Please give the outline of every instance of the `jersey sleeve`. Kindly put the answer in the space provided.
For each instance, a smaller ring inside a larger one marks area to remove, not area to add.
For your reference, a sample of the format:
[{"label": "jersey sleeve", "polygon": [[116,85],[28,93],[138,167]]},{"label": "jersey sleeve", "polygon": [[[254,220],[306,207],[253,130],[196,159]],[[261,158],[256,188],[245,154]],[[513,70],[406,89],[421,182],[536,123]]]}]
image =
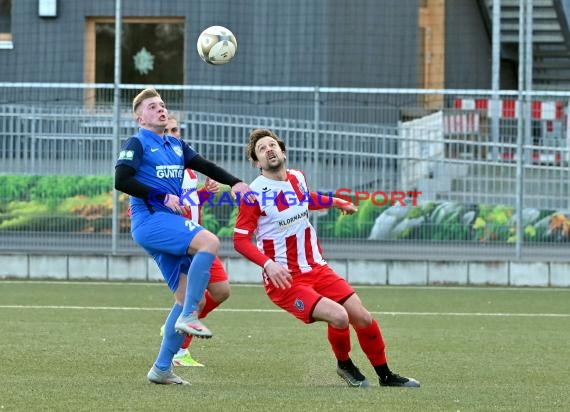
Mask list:
[{"label": "jersey sleeve", "polygon": [[206,159],[199,155],[197,155],[191,160],[192,161],[184,166],[190,168],[203,174],[215,180],[220,183],[228,185],[232,187],[242,180],[234,176],[216,164]]},{"label": "jersey sleeve", "polygon": [[325,194],[320,193],[316,192],[309,192],[310,202],[309,200],[308,206],[309,210],[313,211],[314,210],[320,210],[329,208],[334,205],[334,198],[331,197]]},{"label": "jersey sleeve", "polygon": [[234,243],[234,247],[236,251],[251,261],[262,267],[271,259],[261,252],[258,249],[252,242],[252,237],[258,225],[258,220],[261,215],[261,210],[259,204],[249,204],[246,202],[241,202],[238,213],[234,229],[234,235],[233,239]]},{"label": "jersey sleeve", "polygon": [[128,166],[134,169],[134,170],[138,170],[142,159],[143,153],[143,149],[142,144],[139,139],[135,137],[131,137],[124,143],[119,154],[117,161],[115,166],[123,165]]}]

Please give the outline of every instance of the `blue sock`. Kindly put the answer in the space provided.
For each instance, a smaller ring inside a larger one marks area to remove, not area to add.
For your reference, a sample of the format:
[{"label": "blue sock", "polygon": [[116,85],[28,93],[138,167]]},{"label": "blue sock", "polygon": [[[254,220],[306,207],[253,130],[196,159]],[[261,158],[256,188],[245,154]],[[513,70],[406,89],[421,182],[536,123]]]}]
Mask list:
[{"label": "blue sock", "polygon": [[204,294],[208,284],[210,276],[210,270],[216,255],[208,252],[201,251],[194,255],[188,272],[186,293],[185,298],[185,302],[182,313],[182,316],[187,316],[198,309],[198,305]]},{"label": "blue sock", "polygon": [[165,371],[169,369],[174,355],[176,354],[184,340],[185,335],[176,333],[174,326],[177,319],[182,311],[182,306],[175,303],[168,316],[165,323],[164,333],[161,345],[155,364],[158,369]]}]

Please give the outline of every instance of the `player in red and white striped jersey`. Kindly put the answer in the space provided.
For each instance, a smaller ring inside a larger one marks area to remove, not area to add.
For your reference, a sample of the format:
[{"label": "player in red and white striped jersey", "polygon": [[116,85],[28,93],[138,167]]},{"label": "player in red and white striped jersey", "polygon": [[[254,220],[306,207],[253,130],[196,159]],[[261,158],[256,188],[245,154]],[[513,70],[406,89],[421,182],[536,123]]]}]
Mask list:
[{"label": "player in red and white striped jersey", "polygon": [[[352,387],[368,387],[369,383],[352,361],[349,355],[351,348],[349,324],[354,328],[360,345],[378,375],[380,386],[420,387],[419,381],[392,373],[388,366],[385,351],[385,345],[378,323],[366,309],[352,287],[326,263],[315,230],[309,220],[309,211],[333,206],[348,214],[357,213],[357,208],[347,201],[309,191],[307,182],[302,172],[285,168],[286,152],[285,143],[272,131],[265,129],[256,129],[250,134],[247,152],[252,163],[261,170],[261,174],[249,185],[257,197],[257,202],[241,201],[234,231],[234,247],[242,255],[262,267],[265,289],[271,301],[305,323],[324,321],[328,323],[328,338],[337,361],[337,373]],[[253,234],[256,238],[257,248],[251,241]]]},{"label": "player in red and white striped jersey", "polygon": [[[187,218],[201,225],[202,209],[202,205],[209,195],[216,193],[220,190],[219,183],[214,180],[207,177],[203,188],[197,190],[198,180],[197,174],[191,169],[187,168],[184,172],[182,187],[182,192],[191,192],[187,196],[192,202],[185,202],[186,209],[183,215]],[[229,297],[230,293],[230,287],[227,273],[220,259],[216,257],[212,264],[210,272],[210,279],[204,297],[200,303],[198,310],[200,319],[205,317]],[[192,335],[187,335],[181,346],[180,350],[174,355],[173,362],[174,366],[205,366],[193,359],[188,350],[190,344],[192,339]],[[168,122],[165,129],[165,133],[181,139],[181,132],[177,120],[174,116],[169,115]]]}]

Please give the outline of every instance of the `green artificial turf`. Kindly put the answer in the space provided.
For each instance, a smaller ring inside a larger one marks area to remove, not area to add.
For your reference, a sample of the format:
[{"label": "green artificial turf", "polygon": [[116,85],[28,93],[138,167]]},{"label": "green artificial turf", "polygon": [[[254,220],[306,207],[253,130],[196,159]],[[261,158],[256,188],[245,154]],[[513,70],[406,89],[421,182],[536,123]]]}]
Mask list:
[{"label": "green artificial turf", "polygon": [[380,388],[372,368],[361,351],[354,332],[352,358],[373,385],[368,389],[351,389],[335,374],[336,365],[326,337],[326,324],[305,325],[272,305],[258,285],[233,285],[231,298],[204,321],[216,335],[210,341],[194,339],[190,352],[206,368],[176,368],[178,374],[192,382],[191,387],[149,385],[145,376],[156,355],[160,342],[159,330],[171,305],[171,295],[162,284],[0,281],[0,411],[121,411],[380,411],[507,411],[570,410],[570,289],[358,287],[358,292],[365,305],[379,321],[386,343],[389,363],[396,372],[417,378],[422,384],[421,389]]}]

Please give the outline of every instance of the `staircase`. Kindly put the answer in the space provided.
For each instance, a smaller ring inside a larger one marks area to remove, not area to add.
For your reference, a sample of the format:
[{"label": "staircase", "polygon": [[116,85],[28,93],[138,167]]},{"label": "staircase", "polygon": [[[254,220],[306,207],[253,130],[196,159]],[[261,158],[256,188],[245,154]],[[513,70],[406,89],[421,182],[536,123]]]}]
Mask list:
[{"label": "staircase", "polygon": [[[568,21],[562,4],[563,0],[523,0],[527,1],[533,1],[533,90],[570,90],[570,37]],[[519,0],[501,0],[501,56],[518,61],[519,21]],[[479,0],[489,31],[491,34],[492,16],[492,5],[494,0]]]}]

